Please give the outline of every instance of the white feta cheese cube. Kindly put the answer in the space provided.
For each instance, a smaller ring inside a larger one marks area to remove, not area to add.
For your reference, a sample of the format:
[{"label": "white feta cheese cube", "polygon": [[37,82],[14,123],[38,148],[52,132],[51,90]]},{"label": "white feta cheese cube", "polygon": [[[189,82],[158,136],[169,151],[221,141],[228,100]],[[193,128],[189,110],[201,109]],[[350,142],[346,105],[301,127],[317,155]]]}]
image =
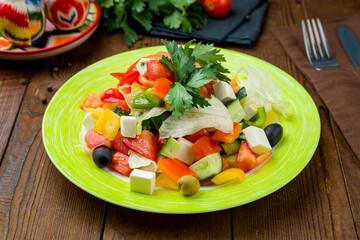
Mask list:
[{"label": "white feta cheese cube", "polygon": [[150,195],[152,195],[155,187],[155,178],[156,174],[154,172],[150,172],[137,169],[135,169],[131,172],[130,177],[130,191],[132,191]]},{"label": "white feta cheese cube", "polygon": [[222,81],[219,81],[213,85],[214,90],[215,94],[216,97],[225,104],[236,99],[236,96],[233,90],[230,85],[230,84],[227,83]]},{"label": "white feta cheese cube", "polygon": [[125,137],[134,138],[136,137],[136,118],[132,116],[122,116],[120,121],[121,129],[121,135]]},{"label": "white feta cheese cube", "polygon": [[250,126],[242,130],[245,135],[246,140],[249,146],[253,152],[259,155],[263,154],[267,152],[271,151],[271,146],[269,142],[263,129],[257,127],[251,126]]},{"label": "white feta cheese cube", "polygon": [[136,65],[137,70],[139,71],[140,75],[144,75],[147,71],[147,67],[146,62],[151,60],[153,59],[147,58],[141,58],[137,64]]},{"label": "white feta cheese cube", "polygon": [[244,119],[248,121],[249,120],[254,116],[257,112],[258,107],[257,104],[254,103],[248,104],[245,103],[243,107],[243,109],[245,113],[245,115]]},{"label": "white feta cheese cube", "polygon": [[180,143],[180,147],[179,150],[176,155],[175,158],[183,162],[188,165],[190,165],[194,162],[194,158],[192,149],[193,143],[184,138],[179,138],[178,141]]},{"label": "white feta cheese cube", "polygon": [[94,123],[90,113],[89,112],[87,113],[86,114],[82,122],[83,128],[84,128],[88,131],[94,128],[95,127],[95,123]]}]

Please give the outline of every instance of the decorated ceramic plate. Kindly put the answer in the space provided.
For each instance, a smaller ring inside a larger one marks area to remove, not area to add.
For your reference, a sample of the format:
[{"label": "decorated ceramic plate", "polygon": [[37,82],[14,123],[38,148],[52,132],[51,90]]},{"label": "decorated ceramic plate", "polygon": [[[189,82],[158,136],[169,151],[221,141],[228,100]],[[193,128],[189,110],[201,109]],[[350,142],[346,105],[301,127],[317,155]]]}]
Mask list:
[{"label": "decorated ceramic plate", "polygon": [[87,40],[95,31],[99,23],[101,13],[99,5],[94,0],[90,4],[89,12],[84,23],[81,27],[71,31],[60,31],[48,20],[46,20],[45,32],[39,42],[35,46],[23,47],[18,47],[11,45],[11,43],[0,34],[0,59],[11,60],[31,60],[51,57],[68,51],[78,46]]},{"label": "decorated ceramic plate", "polygon": [[82,142],[81,123],[86,113],[78,108],[80,104],[88,93],[105,90],[116,85],[118,81],[110,76],[110,72],[121,72],[138,59],[166,49],[162,46],[139,49],[119,54],[97,62],[78,73],[65,83],[57,92],[47,107],[42,124],[42,132],[45,148],[52,162],[63,175],[76,185],[91,194],[106,201],[128,208],[151,212],[180,214],[191,213],[210,212],[239,206],[266,196],[282,187],[296,177],[311,159],[318,144],[320,133],[320,121],[317,109],[312,99],[303,87],[294,79],[285,72],[266,62],[254,57],[230,50],[221,49],[221,53],[226,57],[227,62],[222,64],[234,73],[242,66],[250,66],[260,68],[266,71],[278,85],[285,99],[290,105],[289,110],[290,118],[279,117],[279,121],[284,130],[284,135],[274,151],[272,157],[260,168],[246,177],[244,182],[210,188],[203,188],[196,194],[190,197],[182,196],[180,192],[156,189],[152,195],[146,195],[130,191],[128,180],[118,178],[107,171],[95,166],[91,157],[86,150],[75,146]]}]

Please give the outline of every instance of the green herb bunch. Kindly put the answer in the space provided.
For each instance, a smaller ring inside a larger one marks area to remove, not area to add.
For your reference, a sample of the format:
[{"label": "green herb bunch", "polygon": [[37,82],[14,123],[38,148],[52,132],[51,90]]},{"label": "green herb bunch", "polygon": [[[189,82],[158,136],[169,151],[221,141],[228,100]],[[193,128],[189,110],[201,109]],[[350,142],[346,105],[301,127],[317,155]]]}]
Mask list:
[{"label": "green herb bunch", "polygon": [[202,4],[196,2],[196,0],[97,0],[102,10],[102,21],[108,32],[118,29],[122,29],[125,34],[125,41],[130,46],[138,40],[138,35],[131,27],[131,23],[136,22],[140,23],[145,30],[149,32],[152,28],[153,19],[158,18],[162,20],[164,24],[170,28],[175,29],[182,27],[184,32],[191,32],[196,27],[206,24],[207,16],[202,7]]},{"label": "green herb bunch", "polygon": [[190,110],[194,107],[205,107],[210,105],[206,98],[199,95],[199,93],[204,85],[209,83],[217,79],[221,81],[231,81],[224,73],[229,73],[229,71],[222,66],[220,62],[224,62],[225,58],[220,53],[220,49],[215,49],[213,44],[203,44],[200,42],[192,46],[192,44],[195,40],[190,41],[184,45],[177,45],[174,41],[170,42],[165,40],[161,40],[166,47],[170,57],[162,56],[160,63],[173,73],[175,77],[175,83],[171,85],[170,89],[164,100],[170,105],[170,109],[175,119],[181,118],[185,113],[186,108]]}]

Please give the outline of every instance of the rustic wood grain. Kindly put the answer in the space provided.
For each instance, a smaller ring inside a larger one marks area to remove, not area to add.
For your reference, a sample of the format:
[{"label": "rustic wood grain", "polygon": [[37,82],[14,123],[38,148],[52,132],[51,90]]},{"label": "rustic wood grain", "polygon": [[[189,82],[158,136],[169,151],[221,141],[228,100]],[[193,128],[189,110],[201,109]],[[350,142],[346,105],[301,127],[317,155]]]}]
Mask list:
[{"label": "rustic wood grain", "polygon": [[[38,61],[22,102],[5,156],[0,169],[0,239],[7,239],[99,239],[102,233],[106,203],[90,195],[78,188],[62,176],[50,161],[45,152],[41,136],[41,125],[43,114],[47,104],[55,92],[64,82],[81,69],[98,60],[102,53],[91,48],[92,40],[71,52],[54,58],[51,62],[47,60]],[[72,65],[68,62],[77,63]],[[54,63],[59,64],[54,67]]]},{"label": "rustic wood grain", "polygon": [[242,49],[232,46],[227,48],[253,55],[271,63],[287,72],[300,82],[313,98],[320,112],[322,131],[318,149],[307,167],[290,183],[273,194],[249,204],[232,209],[207,214],[173,215],[147,213],[120,207],[95,198],[78,188],[61,175],[48,158],[43,146],[41,136],[41,121],[46,106],[57,89],[74,74],[93,63],[109,56],[137,48],[160,45],[160,38],[145,36],[130,48],[126,46],[122,33],[106,35],[101,29],[83,45],[65,54],[53,58],[29,62],[14,62],[0,61],[0,165],[0,239],[173,239],[359,239],[360,219],[360,194],[358,186],[358,180],[360,176],[360,163],[352,151],[315,90],[293,64],[271,32],[271,27],[299,24],[301,19],[307,17],[319,17],[323,19],[334,19],[360,12],[360,1],[356,0],[271,0],[260,37],[252,49]]},{"label": "rustic wood grain", "polygon": [[[0,59],[0,166],[6,145],[7,146],[10,134],[13,128],[14,123],[19,110],[19,109],[31,72],[30,68],[24,63],[18,63],[2,61]],[[18,66],[24,67],[22,71],[18,71]]]}]

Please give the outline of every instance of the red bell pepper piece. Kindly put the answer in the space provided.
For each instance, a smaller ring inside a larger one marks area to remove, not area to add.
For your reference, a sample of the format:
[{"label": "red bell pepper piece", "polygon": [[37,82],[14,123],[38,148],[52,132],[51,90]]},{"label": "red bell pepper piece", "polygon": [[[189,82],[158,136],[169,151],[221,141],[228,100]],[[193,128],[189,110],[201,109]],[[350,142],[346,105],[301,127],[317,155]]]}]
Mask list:
[{"label": "red bell pepper piece", "polygon": [[135,82],[139,83],[139,81],[138,79],[140,75],[136,68],[135,68],[131,70],[126,72],[127,73],[111,73],[110,75],[118,79],[119,79],[119,81],[118,86],[129,85],[133,85],[131,84]]},{"label": "red bell pepper piece", "polygon": [[207,136],[203,136],[194,143],[192,147],[192,150],[194,154],[194,159],[195,161],[199,160],[208,155],[222,151],[222,148],[213,140],[209,137]]},{"label": "red bell pepper piece", "polygon": [[156,78],[152,92],[155,95],[161,99],[164,99],[167,94],[168,93],[170,88],[170,84],[172,84],[172,82],[166,78],[164,78],[166,77]]},{"label": "red bell pepper piece", "polygon": [[242,131],[240,126],[239,124],[234,122],[234,129],[232,133],[225,133],[219,130],[214,133],[211,137],[212,140],[217,141],[223,142],[226,143],[233,143],[239,136]]},{"label": "red bell pepper piece", "polygon": [[189,140],[190,142],[194,143],[199,139],[204,136],[206,136],[211,137],[211,136],[206,129],[202,129],[197,132],[191,135],[186,136],[185,139]]},{"label": "red bell pepper piece", "polygon": [[120,93],[119,89],[115,88],[111,88],[107,90],[101,96],[101,101],[106,102],[110,102],[117,103],[125,100],[124,96]]},{"label": "red bell pepper piece", "polygon": [[255,167],[257,165],[256,158],[255,154],[251,151],[246,141],[242,141],[237,158],[237,166],[245,172],[245,173],[249,171]]},{"label": "red bell pepper piece", "polygon": [[174,182],[177,183],[178,179],[183,176],[186,175],[191,175],[195,177],[196,173],[190,169],[187,165],[179,160],[175,159],[161,159],[163,160],[159,160],[158,165],[162,173]]}]

